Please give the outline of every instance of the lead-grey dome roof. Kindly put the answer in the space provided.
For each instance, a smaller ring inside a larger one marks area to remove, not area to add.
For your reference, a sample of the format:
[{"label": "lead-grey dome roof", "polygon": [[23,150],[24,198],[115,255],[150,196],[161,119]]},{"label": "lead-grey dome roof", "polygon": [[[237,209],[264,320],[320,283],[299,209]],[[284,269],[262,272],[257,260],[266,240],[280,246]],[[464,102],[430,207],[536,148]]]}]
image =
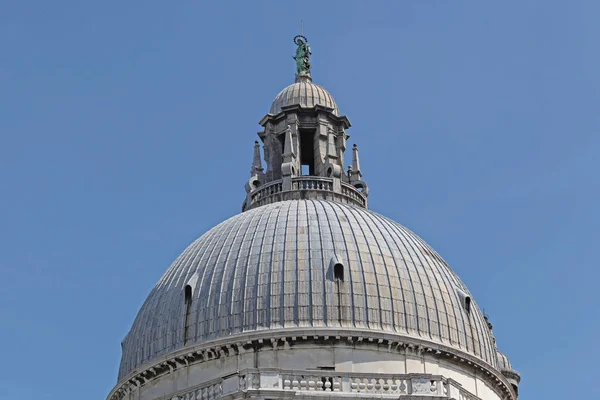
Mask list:
[{"label": "lead-grey dome roof", "polygon": [[[327,201],[298,200],[273,203],[236,215],[213,228],[194,242],[179,256],[154,287],[138,314],[129,333],[123,342],[119,379],[145,362],[183,347],[184,293],[186,284],[192,288],[188,345],[238,334],[271,329],[294,329],[303,327],[348,328],[399,334],[445,345],[471,354],[495,367],[496,351],[489,329],[477,305],[470,301],[470,312],[465,307],[466,287],[439,255],[419,237],[399,224],[366,209]],[[341,308],[332,275],[332,258],[343,265],[344,280],[341,284]]]},{"label": "lead-grey dome roof", "polygon": [[301,77],[298,81],[282,90],[275,98],[271,106],[269,113],[275,115],[282,111],[282,107],[294,105],[299,105],[304,108],[311,108],[318,105],[333,109],[333,114],[339,116],[339,111],[336,102],[329,92],[321,86],[314,83],[308,77]]},{"label": "lead-grey dome roof", "polygon": [[498,365],[499,370],[512,370],[512,367],[508,357],[499,351],[497,351],[497,355]]}]

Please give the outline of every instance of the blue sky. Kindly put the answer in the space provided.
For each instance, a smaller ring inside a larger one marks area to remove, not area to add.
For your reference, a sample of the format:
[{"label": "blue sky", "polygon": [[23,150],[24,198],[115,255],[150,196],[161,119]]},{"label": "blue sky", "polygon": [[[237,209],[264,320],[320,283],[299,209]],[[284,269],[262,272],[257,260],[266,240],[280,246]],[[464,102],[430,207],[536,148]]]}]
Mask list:
[{"label": "blue sky", "polygon": [[350,142],[360,145],[362,169],[370,188],[370,207],[417,232],[453,266],[491,319],[499,345],[522,375],[522,399],[593,398],[598,391],[600,319],[598,293],[600,274],[594,249],[600,238],[599,185],[600,119],[600,3],[593,1],[520,1],[500,2],[424,1],[180,2],[32,2],[4,1],[0,15],[0,182],[0,398],[39,399],[104,398],[116,382],[121,342],[148,292],[177,255],[204,231],[240,211],[259,120],[268,110],[274,95],[294,80],[293,41],[302,20],[313,51],[313,79],[332,93],[352,124]]}]

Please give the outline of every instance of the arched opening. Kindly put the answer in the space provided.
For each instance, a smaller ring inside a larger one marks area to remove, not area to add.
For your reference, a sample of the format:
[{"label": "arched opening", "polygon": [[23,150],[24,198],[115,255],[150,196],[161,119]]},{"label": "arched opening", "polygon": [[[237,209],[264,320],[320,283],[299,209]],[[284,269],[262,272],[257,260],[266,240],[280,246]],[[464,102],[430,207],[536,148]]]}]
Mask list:
[{"label": "arched opening", "polygon": [[338,298],[338,321],[342,326],[343,316],[343,303],[342,288],[342,284],[344,281],[344,267],[339,261],[334,264],[333,270],[334,280],[336,285],[336,289]]},{"label": "arched opening", "polygon": [[472,301],[470,296],[462,290],[460,288],[456,288],[456,292],[459,298],[460,302],[460,303],[465,310],[469,313],[470,313],[471,309],[471,303]]},{"label": "arched opening", "polygon": [[315,176],[315,147],[314,143],[315,129],[301,129],[299,133],[300,133],[300,162],[302,166],[301,174],[305,176]]},{"label": "arched opening", "polygon": [[345,270],[344,266],[340,261],[336,255],[334,254],[330,260],[329,266],[327,274],[327,279],[332,281],[337,296],[338,321],[342,326],[342,321],[346,316],[344,311],[345,307],[344,294],[343,296],[344,288]]},{"label": "arched opening", "polygon": [[335,281],[344,281],[344,268],[342,264],[340,263],[336,263],[334,266],[333,270],[334,278]]},{"label": "arched opening", "polygon": [[285,135],[281,135],[278,137],[279,143],[280,141],[281,154],[283,155],[285,152]]},{"label": "arched opening", "polygon": [[192,301],[192,288],[190,285],[186,285],[184,289],[184,325],[183,336],[184,346],[189,338],[190,322],[191,309]]}]

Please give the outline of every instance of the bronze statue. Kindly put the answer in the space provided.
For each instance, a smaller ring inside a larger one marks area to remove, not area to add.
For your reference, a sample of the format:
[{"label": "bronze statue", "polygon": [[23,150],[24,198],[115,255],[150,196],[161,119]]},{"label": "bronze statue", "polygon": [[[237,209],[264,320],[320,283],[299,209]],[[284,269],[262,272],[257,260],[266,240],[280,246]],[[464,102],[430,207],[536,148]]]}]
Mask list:
[{"label": "bronze statue", "polygon": [[294,43],[298,46],[294,58],[296,62],[297,71],[296,75],[310,75],[310,70],[311,66],[309,58],[311,54],[311,50],[306,38],[305,36],[299,35],[294,38]]}]

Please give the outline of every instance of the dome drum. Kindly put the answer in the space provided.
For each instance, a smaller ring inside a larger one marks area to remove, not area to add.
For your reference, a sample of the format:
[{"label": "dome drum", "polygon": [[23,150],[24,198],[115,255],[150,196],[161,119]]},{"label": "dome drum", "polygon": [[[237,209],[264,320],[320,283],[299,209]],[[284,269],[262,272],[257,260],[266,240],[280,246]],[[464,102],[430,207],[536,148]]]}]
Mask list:
[{"label": "dome drum", "polygon": [[[315,390],[319,392],[336,391],[342,394],[360,393],[366,395],[401,395],[406,397],[427,395],[442,398],[467,399],[488,398],[503,399],[510,397],[511,387],[494,368],[472,356],[443,345],[435,345],[409,337],[366,330],[317,328],[319,329],[280,329],[236,335],[186,347],[138,368],[122,379],[109,396],[109,400],[124,400],[129,392],[136,391],[143,398],[157,398],[176,389],[176,394],[182,396],[204,390],[214,390],[215,399],[232,395],[245,397],[268,392],[272,398],[287,398],[302,390]],[[455,368],[470,376],[469,380],[457,382]],[[488,390],[489,396],[477,397],[475,393],[481,394]],[[383,367],[388,373],[375,372]],[[446,367],[430,369],[437,364]],[[332,386],[325,385],[328,380]]]}]

